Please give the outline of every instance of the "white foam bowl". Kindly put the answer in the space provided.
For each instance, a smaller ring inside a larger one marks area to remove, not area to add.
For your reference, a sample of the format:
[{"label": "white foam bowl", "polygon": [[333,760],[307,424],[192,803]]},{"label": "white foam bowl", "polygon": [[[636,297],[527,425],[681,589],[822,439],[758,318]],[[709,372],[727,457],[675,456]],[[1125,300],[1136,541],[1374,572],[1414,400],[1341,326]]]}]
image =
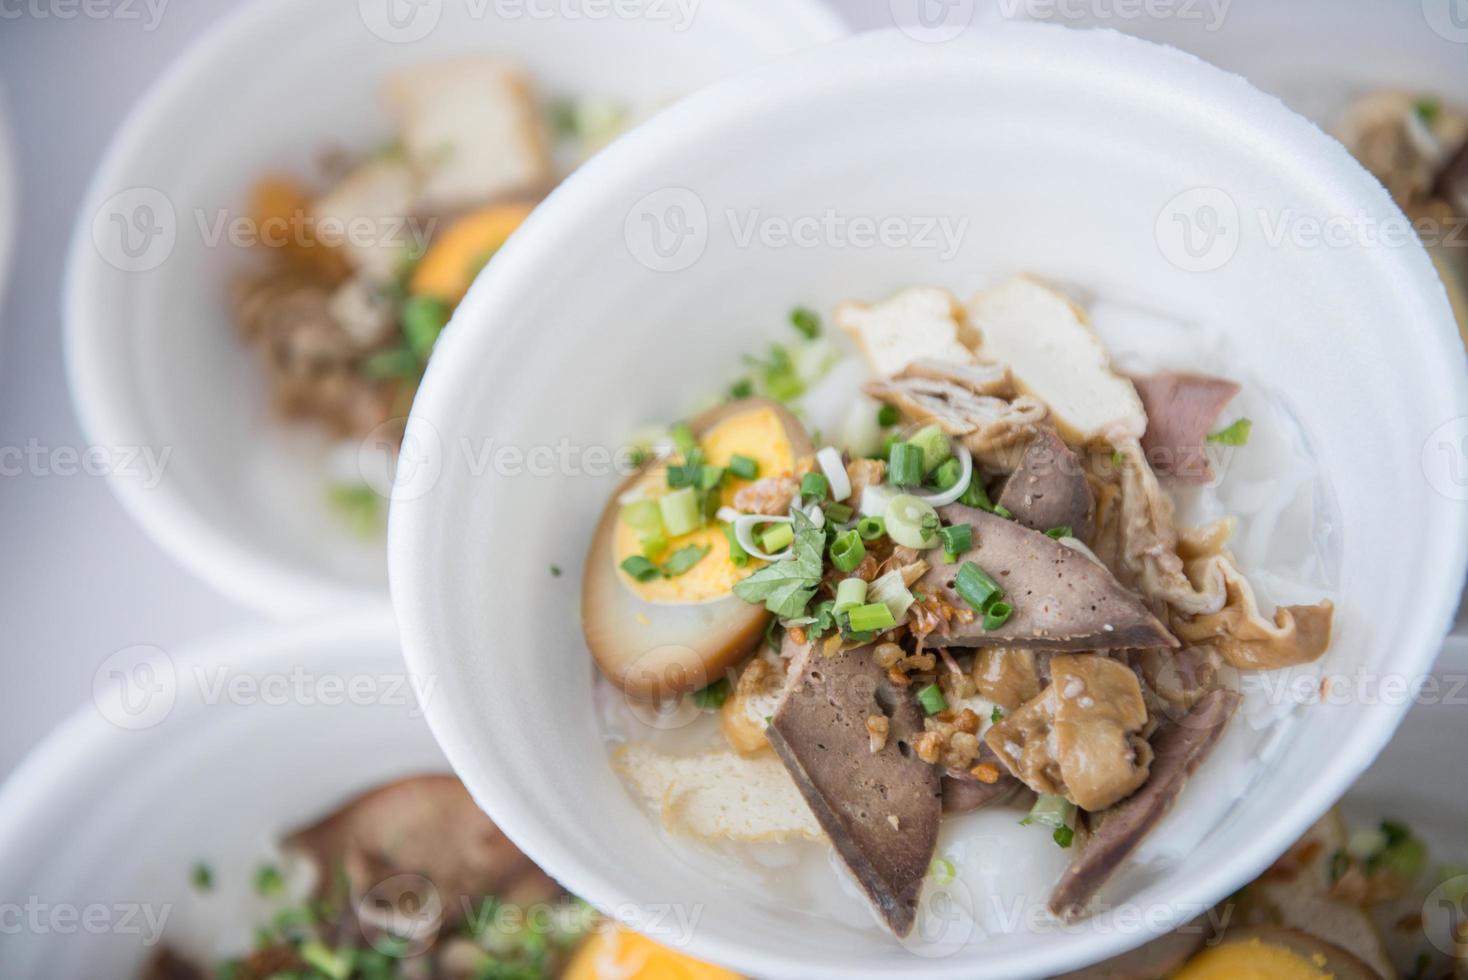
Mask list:
[{"label": "white foam bowl", "polygon": [[[1270,97],[1190,56],[1115,34],[1011,24],[949,44],[921,44],[895,31],[849,39],[702,93],[622,142],[562,185],[472,289],[429,372],[409,428],[422,453],[412,474],[400,475],[388,539],[392,588],[409,664],[445,678],[428,718],[448,757],[476,797],[525,850],[578,893],[603,906],[679,902],[703,911],[692,951],[755,975],[1017,977],[1058,973],[1121,951],[1252,878],[1342,793],[1388,740],[1404,709],[1380,702],[1308,709],[1273,766],[1251,768],[1251,791],[1187,854],[1108,897],[1147,914],[1063,932],[1022,931],[973,943],[945,957],[917,958],[879,931],[820,918],[683,861],[613,774],[592,704],[592,670],[574,610],[585,544],[616,477],[565,464],[556,476],[474,465],[483,447],[617,447],[640,423],[678,418],[735,374],[740,356],[788,334],[781,317],[796,303],[827,310],[841,298],[877,299],[912,282],[946,285],[963,295],[996,276],[1025,270],[1068,285],[1081,299],[1121,300],[1185,322],[1225,327],[1241,361],[1208,365],[1217,372],[1244,374],[1286,404],[1327,477],[1338,631],[1327,665],[1417,675],[1426,670],[1456,603],[1468,540],[1462,494],[1435,462],[1444,424],[1468,415],[1463,352],[1441,287],[1419,246],[1322,248],[1268,240],[1254,212],[1394,217],[1387,195],[1339,146]],[[919,245],[857,247],[821,230],[805,245],[740,234],[750,220],[825,215],[967,218],[972,226],[951,261]],[[1231,258],[1228,235],[1183,247],[1175,217],[1199,220],[1197,188],[1219,188],[1238,210]]]},{"label": "white foam bowl", "polygon": [[[66,347],[74,397],[89,443],[130,453],[135,446],[169,454],[161,483],[143,480],[141,467],[117,467],[111,482],[121,501],[155,541],[212,585],[246,605],[279,617],[386,599],[386,575],[382,539],[364,541],[326,507],[327,444],[307,426],[283,426],[270,415],[263,371],[236,336],[228,279],[248,257],[221,232],[220,218],[238,218],[252,182],[272,169],[311,174],[320,150],[332,144],[365,151],[382,144],[391,129],[377,102],[378,82],[392,68],[470,53],[502,53],[524,65],[547,94],[593,96],[642,106],[658,104],[771,57],[839,35],[842,25],[818,0],[706,0],[698,5],[654,2],[583,6],[592,16],[571,17],[582,4],[437,2],[411,5],[389,0],[342,4],[257,0],[212,29],[155,84],[118,132],[80,209],[71,247],[65,293]],[[648,11],[645,18],[607,16],[612,10]],[[123,249],[119,222],[129,230],[130,251]],[[167,229],[145,240],[140,228]]]},{"label": "white foam bowl", "polygon": [[[253,871],[277,855],[271,846],[290,830],[312,823],[362,791],[403,776],[446,771],[446,763],[424,725],[403,668],[390,615],[380,614],[240,633],[136,661],[112,659],[98,673],[97,695],[38,746],[0,789],[0,873],[7,915],[3,944],[7,977],[132,977],[153,952],[149,937],[160,924],[166,942],[208,960],[249,951],[254,928],[273,912],[253,895]],[[191,887],[191,871],[201,860],[214,870],[215,890],[203,895]]]}]

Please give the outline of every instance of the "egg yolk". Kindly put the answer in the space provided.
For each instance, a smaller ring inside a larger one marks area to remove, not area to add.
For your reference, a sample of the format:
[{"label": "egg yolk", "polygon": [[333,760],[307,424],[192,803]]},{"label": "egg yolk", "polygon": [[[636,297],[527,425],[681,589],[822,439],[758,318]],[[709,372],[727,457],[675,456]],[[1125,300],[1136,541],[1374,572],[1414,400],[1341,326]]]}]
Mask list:
[{"label": "egg yolk", "polygon": [[618,926],[608,926],[591,935],[579,948],[563,976],[563,980],[739,980],[738,975],[719,967],[691,958]]},{"label": "egg yolk", "polygon": [[[639,583],[618,569],[622,583],[644,602],[663,604],[690,604],[715,600],[727,596],[735,584],[762,564],[751,558],[743,568],[733,565],[726,536],[720,526],[710,525],[670,540],[666,552],[654,561],[690,544],[710,549],[703,559],[682,575]],[[759,477],[774,476],[794,470],[793,450],[779,414],[765,406],[727,418],[705,432],[699,441],[709,465],[725,468],[736,453],[757,461]],[[613,560],[619,565],[625,558],[642,554],[642,543],[636,530],[619,520],[615,529]],[[632,495],[653,499],[668,492],[666,465],[653,466],[632,488]],[[727,473],[721,491],[721,505],[731,504],[735,493],[751,481],[740,480]]]},{"label": "egg yolk", "polygon": [[1328,980],[1334,975],[1324,970],[1324,956],[1318,957],[1318,963],[1306,959],[1289,949],[1254,938],[1246,942],[1225,943],[1199,953],[1191,959],[1173,976],[1173,980]]}]

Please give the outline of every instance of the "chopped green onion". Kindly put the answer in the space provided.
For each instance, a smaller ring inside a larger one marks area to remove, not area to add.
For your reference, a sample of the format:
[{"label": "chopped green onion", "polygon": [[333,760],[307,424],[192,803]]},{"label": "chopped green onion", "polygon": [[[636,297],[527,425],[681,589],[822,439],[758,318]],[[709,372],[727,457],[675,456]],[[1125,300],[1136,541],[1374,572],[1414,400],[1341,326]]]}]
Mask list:
[{"label": "chopped green onion", "polygon": [[732,384],[729,389],[729,395],[731,399],[738,400],[750,397],[753,393],[753,383],[747,378],[743,378]]},{"label": "chopped green onion", "polygon": [[1036,823],[1053,828],[1070,825],[1076,811],[1076,805],[1063,796],[1050,794],[1040,794],[1029,813],[1020,823],[1024,826]]},{"label": "chopped green onion", "polygon": [[759,466],[756,460],[748,456],[736,454],[729,459],[728,468],[738,479],[751,480],[758,478]]},{"label": "chopped green onion", "polygon": [[871,582],[868,591],[868,600],[874,602],[879,601],[887,605],[895,620],[901,620],[915,601],[915,597],[907,587],[899,569],[893,569]]},{"label": "chopped green onion", "polygon": [[853,509],[848,505],[840,503],[831,503],[824,506],[824,513],[828,520],[838,524],[844,523],[850,519],[854,513]]},{"label": "chopped green onion", "polygon": [[658,504],[666,533],[671,537],[677,537],[697,529],[702,524],[702,516],[698,494],[692,487],[683,487],[658,498]]},{"label": "chopped green onion", "polygon": [[879,426],[888,427],[895,425],[899,420],[900,416],[899,412],[895,406],[888,404],[884,404],[878,409],[877,419]]},{"label": "chopped green onion", "polygon": [[694,692],[691,696],[694,703],[700,708],[706,710],[716,710],[722,707],[729,695],[731,686],[728,678],[722,678],[700,690]]},{"label": "chopped green onion", "polygon": [[1433,95],[1425,95],[1418,98],[1414,104],[1414,112],[1423,123],[1430,126],[1436,121],[1441,112],[1442,105],[1440,99]]},{"label": "chopped green onion", "polygon": [[864,541],[871,541],[886,535],[885,521],[881,517],[867,516],[858,520],[857,531]]},{"label": "chopped green onion", "polygon": [[952,450],[949,438],[937,425],[927,425],[909,438],[908,443],[919,448],[923,455],[923,474],[931,473],[952,456]]},{"label": "chopped green onion", "polygon": [[1007,622],[1013,613],[1013,608],[1009,603],[1002,601],[993,601],[984,613],[983,628],[987,631],[997,630]]},{"label": "chopped green onion", "polygon": [[1460,907],[1468,895],[1468,868],[1460,865],[1443,865],[1438,871],[1438,886],[1449,901]]},{"label": "chopped green onion", "polygon": [[418,376],[422,369],[422,362],[413,351],[405,347],[395,347],[370,354],[362,363],[361,370],[364,376],[371,380],[380,380],[394,378],[413,378]]},{"label": "chopped green onion", "polygon": [[952,862],[943,858],[936,858],[930,863],[929,874],[938,885],[945,885],[952,882],[956,876],[956,869]]},{"label": "chopped green onion", "polygon": [[644,537],[664,533],[664,527],[658,502],[653,499],[643,499],[624,504],[619,514],[619,519]]},{"label": "chopped green onion", "polygon": [[829,481],[823,473],[806,473],[802,478],[800,486],[800,496],[803,501],[808,499],[817,500],[824,500],[829,491]]},{"label": "chopped green onion", "polygon": [[951,563],[955,561],[958,556],[969,551],[973,546],[971,525],[952,525],[940,528],[939,535],[943,543],[945,561]]},{"label": "chopped green onion", "polygon": [[830,550],[831,561],[836,568],[843,573],[850,573],[860,565],[865,556],[866,552],[859,533],[853,529],[839,534],[832,543]]},{"label": "chopped green onion", "polygon": [[819,316],[811,310],[801,307],[797,307],[791,312],[790,317],[791,324],[803,335],[808,339],[813,340],[818,337],[821,331],[821,324]]},{"label": "chopped green onion", "polygon": [[888,475],[890,482],[897,486],[920,486],[925,472],[923,449],[908,442],[899,441],[892,444],[889,452],[888,467]]},{"label": "chopped green onion", "polygon": [[1067,526],[1058,526],[1049,529],[1045,532],[1048,537],[1057,540],[1064,538],[1073,537],[1073,531],[1071,527]]},{"label": "chopped green onion", "polygon": [[671,428],[670,434],[679,453],[687,460],[699,451],[699,444],[690,427],[685,423],[678,423]]},{"label": "chopped green onion", "polygon": [[885,521],[888,535],[898,544],[913,548],[924,549],[934,547],[938,541],[938,529],[941,525],[936,512],[932,506],[920,498],[906,494],[899,494],[891,499],[888,504]]},{"label": "chopped green onion", "polygon": [[685,573],[697,564],[706,556],[710,549],[709,545],[687,545],[675,551],[663,565],[660,573],[666,578],[672,578]]},{"label": "chopped green onion", "polygon": [[725,524],[721,527],[728,544],[730,561],[736,567],[746,567],[750,557],[738,540],[733,524]]},{"label": "chopped green onion", "polygon": [[1382,862],[1406,882],[1413,882],[1419,877],[1425,867],[1428,855],[1426,846],[1421,839],[1414,836],[1388,846],[1379,856],[1379,862]]},{"label": "chopped green onion", "polygon": [[646,582],[659,577],[661,573],[656,565],[646,557],[639,555],[633,555],[623,560],[619,565],[626,573],[639,582]]},{"label": "chopped green onion", "polygon": [[1351,857],[1361,861],[1367,860],[1374,857],[1387,847],[1388,841],[1386,834],[1380,828],[1364,828],[1352,834],[1345,848],[1346,853]]},{"label": "chopped green onion", "polygon": [[654,534],[641,539],[643,555],[651,560],[662,553],[668,546],[666,534]]},{"label": "chopped green onion", "polygon": [[1062,826],[1054,829],[1052,838],[1057,845],[1062,848],[1068,848],[1072,846],[1074,835],[1073,829],[1069,826]]},{"label": "chopped green onion", "polygon": [[197,862],[191,870],[190,879],[192,886],[197,890],[203,892],[213,891],[214,879],[212,868],[204,862]]},{"label": "chopped green onion", "polygon": [[318,940],[312,939],[302,944],[299,949],[299,955],[306,964],[333,980],[348,980],[352,972],[352,950],[348,948],[334,951]]},{"label": "chopped green onion", "polygon": [[789,523],[777,523],[770,526],[760,534],[760,542],[762,550],[768,554],[776,554],[792,544],[794,540],[794,533],[793,526]]},{"label": "chopped green onion", "polygon": [[976,564],[970,561],[965,561],[960,565],[953,588],[964,601],[977,611],[984,612],[995,602],[1004,595],[1002,587],[991,576]]},{"label": "chopped green onion", "polygon": [[707,491],[711,490],[721,485],[724,475],[725,469],[706,465],[701,467],[697,485],[700,490]]},{"label": "chopped green onion", "polygon": [[268,898],[280,895],[284,889],[284,880],[279,869],[273,865],[263,864],[257,867],[254,878],[254,886],[258,895]]},{"label": "chopped green onion", "polygon": [[977,471],[975,471],[968,486],[958,500],[960,504],[988,511],[994,511],[994,505],[988,495],[983,482]]},{"label": "chopped green onion", "polygon": [[1005,506],[996,504],[993,508],[993,513],[1001,518],[1010,519],[1013,515]]},{"label": "chopped green onion", "polygon": [[451,314],[450,308],[440,300],[425,296],[412,296],[404,303],[401,316],[403,333],[410,350],[422,361],[426,361],[439,336],[449,321]]},{"label": "chopped green onion", "polygon": [[875,602],[854,607],[847,612],[848,620],[851,631],[859,633],[889,629],[897,624],[890,608],[883,602]]},{"label": "chopped green onion", "polygon": [[562,569],[557,564],[552,564],[549,566],[550,574],[554,577],[561,577],[562,573]]},{"label": "chopped green onion", "polygon": [[1251,419],[1241,418],[1220,431],[1208,435],[1205,440],[1210,443],[1232,446],[1242,446],[1247,443],[1252,427]]},{"label": "chopped green onion", "polygon": [[958,482],[962,474],[962,465],[957,458],[950,457],[938,466],[932,476],[932,481],[935,487],[941,491],[951,490]]},{"label": "chopped green onion", "polygon": [[997,724],[1003,720],[1004,716],[1004,712],[1002,708],[996,705],[991,711],[990,720],[991,724]]},{"label": "chopped green onion", "polygon": [[916,697],[926,713],[931,716],[947,709],[947,702],[938,684],[928,684],[916,693]]},{"label": "chopped green onion", "polygon": [[866,602],[868,591],[868,584],[865,580],[858,578],[848,578],[843,580],[838,584],[833,612],[838,614],[848,609],[862,605]]}]

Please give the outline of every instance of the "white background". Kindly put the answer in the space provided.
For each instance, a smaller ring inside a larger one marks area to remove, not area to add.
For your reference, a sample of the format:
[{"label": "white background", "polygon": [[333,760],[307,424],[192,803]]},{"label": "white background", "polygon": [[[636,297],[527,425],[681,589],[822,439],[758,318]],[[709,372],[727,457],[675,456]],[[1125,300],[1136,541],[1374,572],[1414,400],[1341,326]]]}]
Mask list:
[{"label": "white background", "polygon": [[[62,356],[60,295],[65,254],[79,199],[109,139],[142,92],[190,41],[235,7],[238,0],[169,0],[151,31],[145,2],[134,0],[138,19],[56,15],[80,9],[77,0],[0,0],[0,87],[17,163],[19,218],[11,267],[0,313],[0,447],[85,447],[69,398]],[[94,671],[111,653],[140,643],[176,650],[189,639],[254,621],[256,617],[204,586],[156,548],[125,515],[100,477],[26,475],[0,475],[0,597],[5,647],[0,678],[0,777],[12,769],[25,752],[68,712],[89,700]],[[886,0],[832,0],[856,27],[891,26],[893,4]],[[352,0],[301,0],[305,2],[342,2],[344,16],[357,16]],[[1330,9],[1345,20],[1352,5],[1339,0]],[[1401,0],[1404,17],[1417,14],[1415,0]],[[1240,5],[1289,0],[1236,0]],[[123,0],[108,0],[114,11]]]}]

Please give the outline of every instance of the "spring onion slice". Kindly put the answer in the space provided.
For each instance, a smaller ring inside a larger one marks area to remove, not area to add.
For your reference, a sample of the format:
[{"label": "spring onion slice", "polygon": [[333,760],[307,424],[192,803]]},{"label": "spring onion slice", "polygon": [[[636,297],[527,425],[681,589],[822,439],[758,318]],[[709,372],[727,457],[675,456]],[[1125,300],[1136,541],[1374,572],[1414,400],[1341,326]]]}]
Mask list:
[{"label": "spring onion slice", "polygon": [[855,577],[844,579],[838,584],[835,601],[833,608],[833,613],[839,613],[847,609],[865,604],[868,594],[868,584],[865,580]]},{"label": "spring onion slice", "polygon": [[960,466],[959,478],[948,490],[931,493],[915,493],[911,494],[937,508],[958,501],[968,487],[973,475],[972,453],[962,444],[954,444],[954,457],[958,459]]},{"label": "spring onion slice", "polygon": [[897,625],[889,607],[882,602],[872,602],[852,608],[848,612],[848,622],[852,631],[862,633],[874,630],[884,631]]},{"label": "spring onion slice", "polygon": [[817,452],[816,459],[828,482],[831,500],[838,502],[843,501],[851,495],[852,489],[850,481],[839,451],[833,447],[827,446]]},{"label": "spring onion slice", "polygon": [[871,602],[881,602],[887,605],[897,623],[903,622],[909,609],[916,599],[906,585],[899,569],[895,569],[877,578],[868,586],[867,599]]},{"label": "spring onion slice", "polygon": [[[778,516],[755,514],[738,514],[730,522],[734,527],[737,541],[747,554],[755,558],[768,562],[778,561],[788,557],[793,553],[793,548],[787,548],[780,552],[773,554],[765,552],[754,539],[755,529],[761,526],[774,523],[792,523],[793,519],[788,516]],[[722,520],[724,508],[720,512]]]},{"label": "spring onion slice", "polygon": [[1028,815],[1021,822],[1021,826],[1036,823],[1053,828],[1057,828],[1070,825],[1076,811],[1076,805],[1061,795],[1042,794],[1037,799]]},{"label": "spring onion slice", "polygon": [[885,518],[887,533],[898,544],[917,549],[931,548],[939,544],[938,528],[942,525],[933,507],[926,501],[913,495],[902,494],[892,499]]},{"label": "spring onion slice", "polygon": [[884,518],[890,501],[900,493],[893,488],[882,484],[872,484],[864,488],[858,509],[863,516]]},{"label": "spring onion slice", "polygon": [[916,697],[927,715],[935,715],[947,709],[948,705],[939,686],[935,684],[929,684],[917,691]]}]

